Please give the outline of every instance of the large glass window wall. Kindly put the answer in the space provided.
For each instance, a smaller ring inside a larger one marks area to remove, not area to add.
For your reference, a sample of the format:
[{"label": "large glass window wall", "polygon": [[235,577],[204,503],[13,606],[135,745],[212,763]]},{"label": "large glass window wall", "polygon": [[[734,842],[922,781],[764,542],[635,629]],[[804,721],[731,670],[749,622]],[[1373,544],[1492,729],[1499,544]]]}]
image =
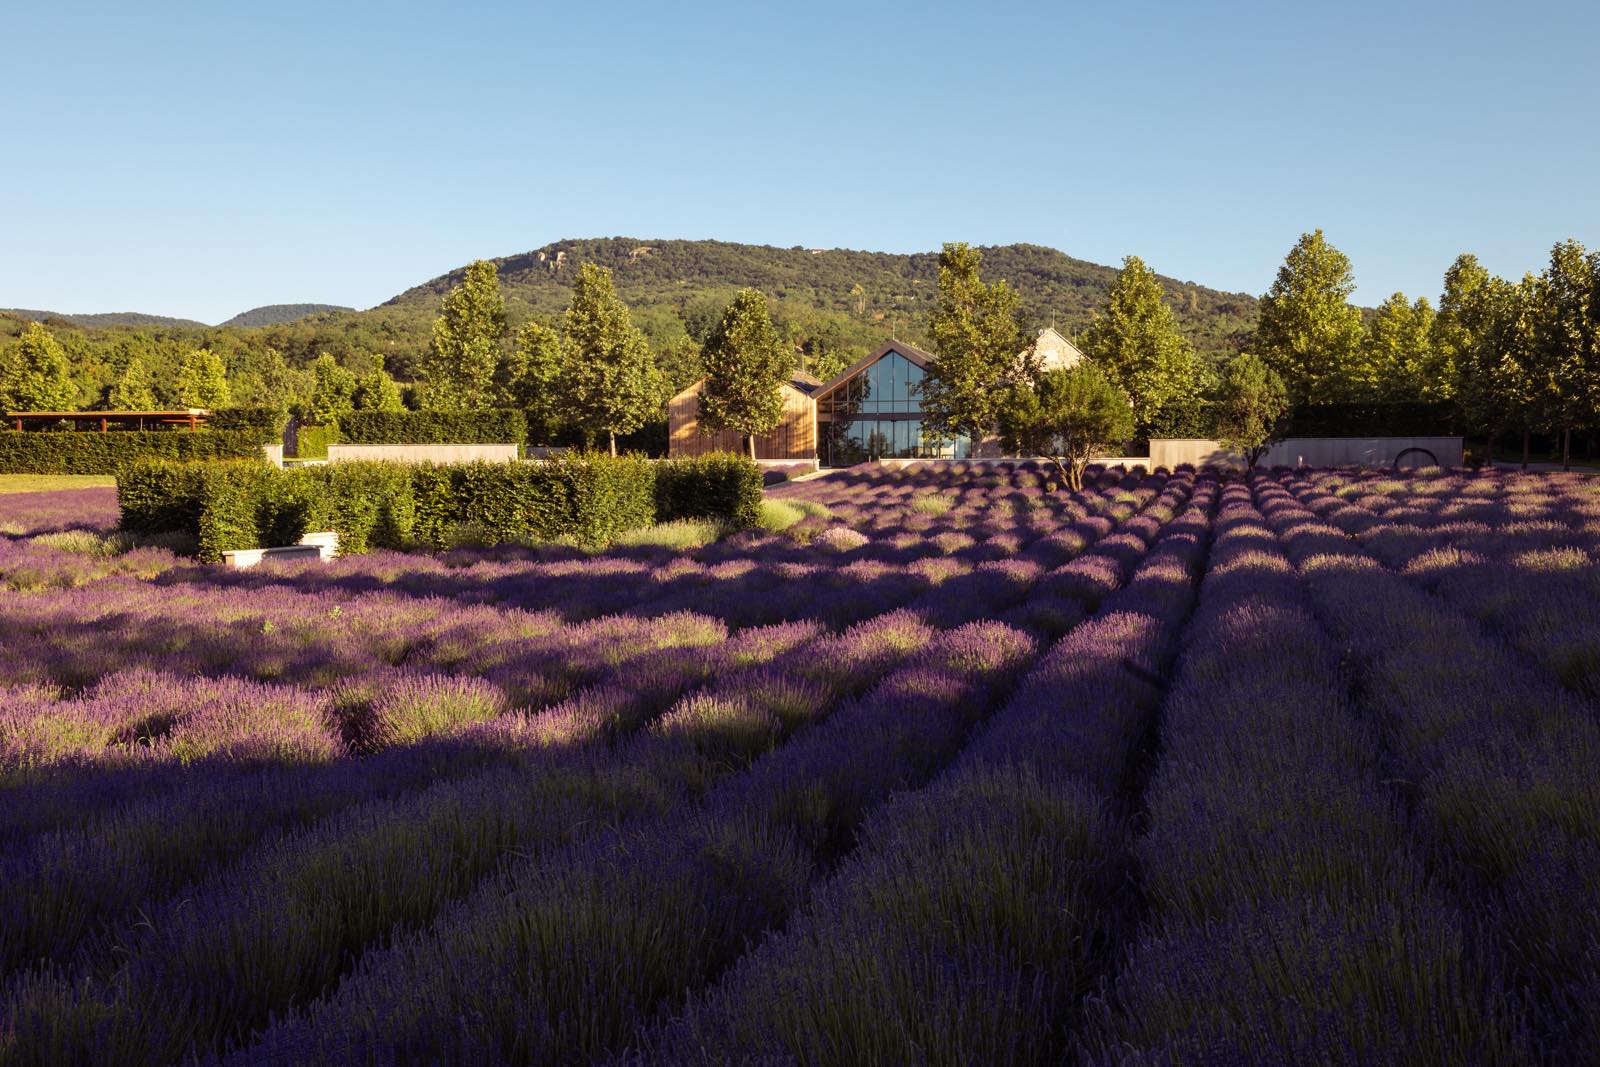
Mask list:
[{"label": "large glass window wall", "polygon": [[820,423],[821,463],[825,466],[845,466],[882,458],[969,458],[971,454],[970,438],[962,437],[953,440],[935,441],[924,437],[922,419],[889,419],[856,418]]}]

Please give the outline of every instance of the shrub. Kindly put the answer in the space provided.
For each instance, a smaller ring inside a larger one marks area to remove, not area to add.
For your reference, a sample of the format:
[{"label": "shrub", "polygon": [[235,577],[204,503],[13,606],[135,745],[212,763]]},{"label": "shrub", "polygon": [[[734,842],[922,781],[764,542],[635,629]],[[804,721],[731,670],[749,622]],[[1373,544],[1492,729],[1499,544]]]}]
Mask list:
[{"label": "shrub", "polygon": [[493,444],[522,443],[527,435],[527,421],[524,412],[511,408],[459,412],[412,411],[392,412],[364,411],[343,413],[338,418],[339,441],[354,444]]},{"label": "shrub", "polygon": [[149,459],[132,462],[119,472],[117,479],[118,500],[122,529],[141,535],[172,532],[179,532],[198,537],[201,510],[203,506],[203,465]]},{"label": "shrub", "polygon": [[340,533],[340,553],[361,553],[374,547],[405,548],[420,542],[440,549],[458,543],[462,530],[471,530],[479,541],[565,541],[589,547],[605,547],[624,531],[651,526],[655,520],[653,465],[643,458],[585,455],[539,464],[468,464],[443,466],[357,463],[279,470],[263,464],[192,465],[149,463],[130,467],[118,481],[124,528],[142,534],[170,531],[184,534],[199,542],[201,559],[218,560],[223,550],[296,544],[307,531],[331,529]]},{"label": "shrub", "polygon": [[274,443],[281,439],[287,420],[287,412],[274,408],[233,407],[218,409],[212,412],[208,420],[208,428],[216,430],[251,432],[259,444]]},{"label": "shrub", "polygon": [[208,429],[196,431],[178,430],[92,432],[84,431],[30,431],[0,430],[0,472],[43,474],[115,474],[125,465],[144,459],[191,461],[247,458],[261,456],[258,430]]},{"label": "shrub", "polygon": [[301,425],[296,429],[296,458],[305,459],[326,459],[328,445],[342,440],[340,425]]},{"label": "shrub", "polygon": [[763,483],[761,469],[749,459],[729,453],[712,453],[705,456],[664,461],[656,464],[655,493],[656,513],[662,522],[686,518],[722,518],[741,528],[760,525]]}]

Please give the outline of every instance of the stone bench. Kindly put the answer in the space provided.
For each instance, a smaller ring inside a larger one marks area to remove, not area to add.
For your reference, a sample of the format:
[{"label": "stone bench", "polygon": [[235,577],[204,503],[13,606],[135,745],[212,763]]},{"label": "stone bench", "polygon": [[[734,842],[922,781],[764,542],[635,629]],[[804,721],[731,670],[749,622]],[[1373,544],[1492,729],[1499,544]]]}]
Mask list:
[{"label": "stone bench", "polygon": [[338,534],[334,531],[306,533],[296,545],[230,550],[222,552],[224,565],[237,569],[248,569],[267,559],[292,560],[329,560],[338,554]]}]

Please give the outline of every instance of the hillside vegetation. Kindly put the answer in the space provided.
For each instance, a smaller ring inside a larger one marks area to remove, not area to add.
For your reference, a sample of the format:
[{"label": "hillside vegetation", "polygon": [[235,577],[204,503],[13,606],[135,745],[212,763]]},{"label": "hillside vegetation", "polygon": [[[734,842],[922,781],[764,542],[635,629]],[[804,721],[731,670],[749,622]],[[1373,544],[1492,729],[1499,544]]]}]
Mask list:
[{"label": "hillside vegetation", "polygon": [[[928,346],[927,320],[936,298],[938,252],[907,255],[832,249],[781,248],[714,241],[654,241],[617,237],[556,242],[536,250],[495,260],[512,331],[531,319],[554,320],[569,303],[579,265],[588,261],[612,269],[619,294],[674,379],[693,343],[703,339],[739,288],[753,285],[769,295],[774,323],[797,348],[806,368],[844,365],[891,337]],[[132,313],[109,315],[65,315],[34,311],[0,311],[0,356],[14,349],[27,321],[46,321],[64,349],[83,406],[103,406],[113,385],[136,360],[151,378],[158,402],[171,402],[179,365],[192,349],[211,349],[225,362],[236,404],[276,404],[309,388],[309,367],[323,353],[361,374],[381,355],[388,371],[402,382],[414,380],[445,293],[465,276],[464,264],[363,312],[316,304],[267,306],[242,313],[220,326]],[[1086,327],[1105,300],[1117,271],[1039,245],[1010,245],[983,249],[985,276],[1009,281],[1019,292],[1023,317],[1031,329],[1053,324],[1070,336]],[[1237,351],[1256,323],[1256,299],[1164,277],[1161,284],[1181,326],[1201,355],[1215,360]]]},{"label": "hillside vegetation", "polygon": [[296,321],[311,315],[353,311],[354,309],[339,305],[302,303],[267,305],[251,309],[236,315],[219,325],[226,327],[248,328],[275,325]]}]

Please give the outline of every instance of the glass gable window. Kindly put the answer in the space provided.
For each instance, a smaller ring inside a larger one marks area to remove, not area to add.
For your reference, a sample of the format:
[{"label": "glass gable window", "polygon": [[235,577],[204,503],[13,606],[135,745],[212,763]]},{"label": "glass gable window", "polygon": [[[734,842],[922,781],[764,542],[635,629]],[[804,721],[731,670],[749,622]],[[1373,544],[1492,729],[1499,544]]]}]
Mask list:
[{"label": "glass gable window", "polygon": [[920,412],[920,389],[924,374],[923,369],[892,349],[878,360],[819,399],[818,410],[824,414],[888,413],[915,414]]}]

